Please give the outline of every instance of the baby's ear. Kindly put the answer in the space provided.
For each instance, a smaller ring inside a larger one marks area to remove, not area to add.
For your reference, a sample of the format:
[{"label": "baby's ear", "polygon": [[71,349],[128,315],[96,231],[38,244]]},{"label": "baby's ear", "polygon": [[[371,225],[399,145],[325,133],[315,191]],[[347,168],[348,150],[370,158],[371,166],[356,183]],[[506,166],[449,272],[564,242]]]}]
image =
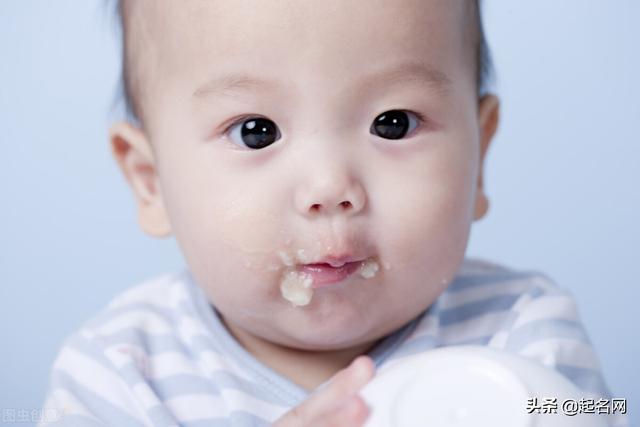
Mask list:
[{"label": "baby's ear", "polygon": [[159,184],[153,150],[148,139],[143,131],[128,122],[118,122],[113,125],[109,132],[109,136],[112,152],[134,193],[138,207],[138,222],[144,232],[155,237],[165,237],[171,234],[171,228]]},{"label": "baby's ear", "polygon": [[474,220],[478,220],[485,216],[489,206],[489,202],[485,192],[483,182],[484,166],[487,150],[497,130],[499,119],[499,99],[494,95],[489,94],[484,96],[479,100],[478,118],[480,137],[480,160],[474,215]]}]

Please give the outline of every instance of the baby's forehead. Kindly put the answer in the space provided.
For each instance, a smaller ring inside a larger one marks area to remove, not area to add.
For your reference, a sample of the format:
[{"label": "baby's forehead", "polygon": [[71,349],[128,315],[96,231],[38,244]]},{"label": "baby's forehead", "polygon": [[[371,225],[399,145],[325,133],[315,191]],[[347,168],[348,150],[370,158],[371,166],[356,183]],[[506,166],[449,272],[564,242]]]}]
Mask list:
[{"label": "baby's forehead", "polygon": [[[375,62],[394,53],[381,50],[386,38],[395,37],[398,41],[396,50],[406,49],[409,45],[417,47],[413,52],[427,52],[426,46],[434,40],[440,39],[436,57],[450,50],[455,38],[472,47],[474,38],[470,31],[460,31],[461,27],[467,29],[473,27],[473,1],[429,0],[354,0],[346,3],[342,0],[310,0],[302,2],[278,0],[184,0],[177,2],[170,0],[121,0],[125,40],[125,83],[139,113],[142,98],[146,98],[151,90],[148,86],[158,77],[158,73],[169,64],[176,70],[196,67],[210,61],[209,69],[221,62],[242,61],[248,55],[263,54],[266,61],[292,58],[301,61],[315,54],[331,53],[330,49],[344,50],[342,58],[333,58],[336,67],[348,67],[350,57],[356,57],[360,49],[369,51],[366,61]],[[358,37],[367,42],[348,50]],[[473,67],[474,55],[467,55],[469,60],[464,63]]]},{"label": "baby's forehead", "polygon": [[[477,0],[351,0],[346,3],[342,0],[307,0],[303,2],[292,2],[288,0],[182,0],[178,2],[170,0],[120,0],[123,18],[130,27],[131,33],[135,32],[138,39],[141,34],[154,35],[153,40],[160,41],[168,31],[177,29],[182,33],[192,33],[205,34],[220,26],[228,27],[260,25],[270,21],[273,29],[298,29],[302,27],[308,29],[308,34],[314,34],[314,29],[329,25],[335,29],[344,28],[358,29],[355,24],[371,22],[370,18],[374,16],[388,16],[389,20],[396,19],[406,19],[392,23],[395,31],[408,32],[415,30],[406,17],[420,15],[433,17],[432,22],[443,20],[437,18],[446,15],[457,15],[461,20],[444,20],[444,22],[468,24],[474,21],[473,16],[477,8]],[[378,28],[366,28],[373,36]],[[225,41],[223,36],[220,42]]]}]

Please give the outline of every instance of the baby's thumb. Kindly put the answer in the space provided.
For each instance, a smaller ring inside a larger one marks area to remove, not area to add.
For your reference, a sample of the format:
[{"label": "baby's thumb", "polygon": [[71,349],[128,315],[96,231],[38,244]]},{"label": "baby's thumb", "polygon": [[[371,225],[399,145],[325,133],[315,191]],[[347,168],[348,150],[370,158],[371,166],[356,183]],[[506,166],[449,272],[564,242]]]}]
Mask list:
[{"label": "baby's thumb", "polygon": [[338,404],[344,404],[347,399],[355,394],[365,385],[371,380],[375,373],[375,367],[373,361],[367,356],[359,356],[346,368],[340,371],[327,383],[322,388],[318,389],[310,399],[316,401],[319,406],[328,407],[334,407]]},{"label": "baby's thumb", "polygon": [[315,426],[358,426],[362,424],[368,415],[369,411],[363,400],[355,394],[373,377],[375,368],[371,358],[364,356],[359,356],[348,367],[340,371],[323,387],[317,390],[305,401],[285,414],[274,426],[280,427]]}]

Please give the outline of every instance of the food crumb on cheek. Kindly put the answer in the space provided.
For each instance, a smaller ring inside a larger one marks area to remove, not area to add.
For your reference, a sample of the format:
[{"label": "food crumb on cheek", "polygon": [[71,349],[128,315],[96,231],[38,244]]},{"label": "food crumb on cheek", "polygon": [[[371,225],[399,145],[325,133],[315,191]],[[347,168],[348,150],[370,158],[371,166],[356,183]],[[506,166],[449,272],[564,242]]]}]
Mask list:
[{"label": "food crumb on cheek", "polygon": [[306,264],[311,262],[311,259],[307,257],[306,253],[305,253],[304,249],[298,249],[297,253],[298,257],[298,258],[301,262]]},{"label": "food crumb on cheek", "polygon": [[278,251],[278,255],[284,264],[285,265],[290,267],[295,265],[294,264],[294,263],[290,256],[285,252],[283,251]]},{"label": "food crumb on cheek", "polygon": [[311,300],[313,295],[312,280],[312,276],[294,271],[287,271],[285,274],[280,285],[280,288],[283,298],[290,302],[295,306],[306,306]]},{"label": "food crumb on cheek", "polygon": [[376,261],[369,259],[364,262],[363,263],[360,269],[360,275],[364,278],[368,279],[374,277],[379,269],[379,265]]}]

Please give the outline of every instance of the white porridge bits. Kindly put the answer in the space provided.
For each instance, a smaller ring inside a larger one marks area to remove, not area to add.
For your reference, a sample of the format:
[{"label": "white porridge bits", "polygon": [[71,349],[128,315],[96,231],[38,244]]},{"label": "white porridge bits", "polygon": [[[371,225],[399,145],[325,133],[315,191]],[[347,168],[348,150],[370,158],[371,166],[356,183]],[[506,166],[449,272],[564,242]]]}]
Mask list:
[{"label": "white porridge bits", "polygon": [[312,276],[294,271],[287,271],[281,281],[280,288],[283,298],[290,302],[295,306],[306,306],[311,300],[313,295],[312,280]]}]

